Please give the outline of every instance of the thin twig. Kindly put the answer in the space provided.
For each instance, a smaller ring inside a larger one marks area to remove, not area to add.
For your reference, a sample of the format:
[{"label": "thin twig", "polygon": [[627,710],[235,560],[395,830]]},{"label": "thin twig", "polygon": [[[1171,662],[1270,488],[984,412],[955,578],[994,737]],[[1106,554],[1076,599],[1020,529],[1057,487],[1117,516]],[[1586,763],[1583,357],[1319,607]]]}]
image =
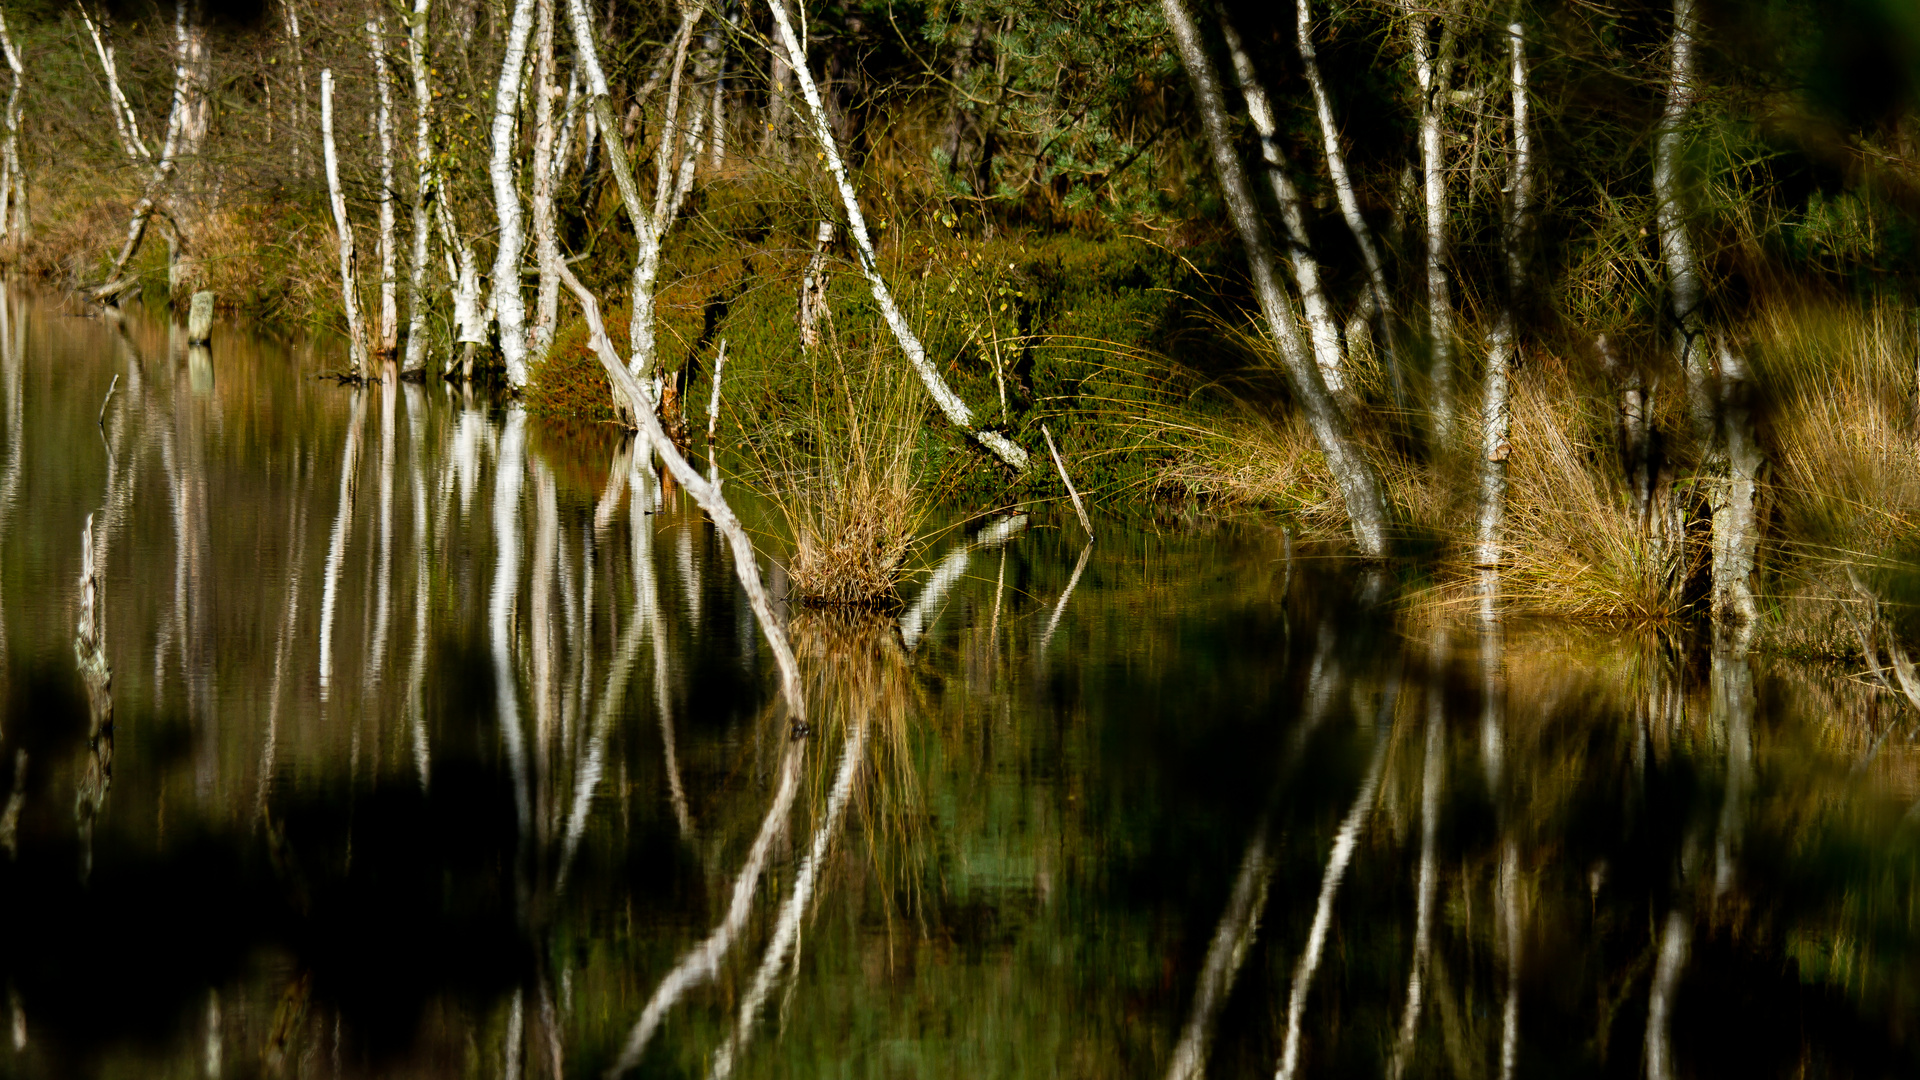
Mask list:
[{"label": "thin twig", "polygon": [[1042,423],[1042,431],[1050,453],[1069,494],[1080,521],[1091,541],[1093,536],[1090,520],[1080,496],[1069,477],[1061,457],[1046,425]]}]

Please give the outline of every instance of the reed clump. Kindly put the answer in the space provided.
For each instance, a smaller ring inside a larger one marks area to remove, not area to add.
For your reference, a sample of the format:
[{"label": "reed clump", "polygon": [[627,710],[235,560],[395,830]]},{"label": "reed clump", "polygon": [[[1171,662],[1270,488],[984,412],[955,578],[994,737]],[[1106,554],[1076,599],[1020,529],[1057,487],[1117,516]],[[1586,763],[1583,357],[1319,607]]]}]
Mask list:
[{"label": "reed clump", "polygon": [[798,600],[807,605],[888,608],[898,605],[898,583],[932,495],[919,467],[928,409],[925,393],[904,363],[875,342],[852,357],[830,333],[805,361],[804,379],[760,434],[756,449],[768,474],[766,487],[784,522],[793,552],[787,570]]}]

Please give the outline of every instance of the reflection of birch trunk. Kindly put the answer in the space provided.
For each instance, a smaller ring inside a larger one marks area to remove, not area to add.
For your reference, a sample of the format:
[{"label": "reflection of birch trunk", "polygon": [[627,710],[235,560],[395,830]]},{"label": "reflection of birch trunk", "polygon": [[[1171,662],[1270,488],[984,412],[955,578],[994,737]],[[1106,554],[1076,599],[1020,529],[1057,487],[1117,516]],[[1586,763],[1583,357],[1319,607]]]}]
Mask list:
[{"label": "reflection of birch trunk", "polygon": [[1454,11],[1450,3],[1441,12],[1442,34],[1436,51],[1430,32],[1432,13],[1413,0],[1401,0],[1408,22],[1420,95],[1419,125],[1426,240],[1425,272],[1427,292],[1429,346],[1431,350],[1433,421],[1436,435],[1443,439],[1450,434],[1453,415],[1452,390],[1455,336],[1454,315],[1447,272],[1449,246],[1446,195],[1446,168],[1443,137],[1444,109],[1450,90],[1453,63]]},{"label": "reflection of birch trunk", "polygon": [[321,72],[322,132],[323,152],[331,206],[336,227],[339,269],[342,291],[342,301],[348,329],[351,361],[356,374],[366,378],[371,373],[366,337],[359,306],[356,258],[353,232],[340,182],[333,127],[333,78],[330,68]]},{"label": "reflection of birch trunk", "polygon": [[385,44],[384,20],[377,14],[368,17],[366,27],[376,88],[375,131],[378,156],[380,185],[377,194],[378,252],[379,264],[378,317],[374,332],[372,351],[380,357],[392,357],[397,349],[398,325],[397,296],[397,250],[395,236],[395,199],[392,127],[392,96]]},{"label": "reflection of birch trunk", "polygon": [[310,501],[313,473],[307,469],[307,478],[289,511],[289,529],[288,568],[285,612],[276,644],[272,681],[269,685],[266,729],[264,733],[256,806],[264,818],[267,808],[267,797],[277,761],[278,727],[285,675],[289,667],[296,634],[305,561],[307,512]]},{"label": "reflection of birch trunk", "polygon": [[1235,146],[1217,74],[1185,0],[1162,0],[1162,7],[1194,89],[1221,190],[1246,253],[1259,304],[1269,332],[1277,344],[1292,387],[1342,496],[1355,538],[1363,554],[1374,558],[1386,553],[1387,510],[1378,473],[1353,441],[1350,425],[1299,334],[1290,300],[1274,271],[1272,250],[1266,228]]},{"label": "reflection of birch trunk", "polygon": [[522,409],[509,410],[501,439],[493,501],[493,521],[497,556],[489,604],[489,636],[494,673],[497,714],[512,773],[521,839],[525,843],[531,819],[531,808],[526,748],[520,723],[516,668],[513,653],[513,624],[519,586],[521,553],[520,501],[523,478],[526,416]]},{"label": "reflection of birch trunk", "polygon": [[[3,550],[7,527],[12,523],[23,471],[24,429],[22,350],[17,348],[11,330],[11,298],[4,283],[0,283],[0,388],[5,394],[4,414],[0,414],[6,433],[7,462],[5,470],[0,476],[0,550]],[[6,689],[7,648],[0,648],[0,689]],[[0,642],[5,642],[4,599],[0,597]]]},{"label": "reflection of birch trunk", "polygon": [[408,286],[408,331],[403,370],[410,372],[424,369],[427,340],[427,281],[431,224],[428,203],[436,198],[436,180],[432,170],[430,69],[428,63],[428,23],[431,0],[413,0],[411,17],[407,20],[407,47],[415,114],[414,165],[415,188],[412,209],[412,242]]},{"label": "reflection of birch trunk", "polygon": [[1438,811],[1445,766],[1445,706],[1443,689],[1438,684],[1429,690],[1429,712],[1426,728],[1421,811],[1421,847],[1417,883],[1414,953],[1406,1001],[1389,1075],[1394,1080],[1403,1075],[1417,1035],[1425,994],[1425,983],[1431,955],[1433,913],[1437,881],[1436,846]]},{"label": "reflection of birch trunk", "polygon": [[773,932],[761,963],[745,995],[732,1034],[715,1052],[710,1075],[721,1080],[730,1075],[735,1062],[747,1047],[758,1013],[779,973],[798,946],[799,927],[811,899],[832,837],[849,802],[856,777],[864,761],[869,730],[863,717],[854,721],[827,803],[826,811],[795,876],[793,889],[776,916]]},{"label": "reflection of birch trunk", "polygon": [[93,824],[104,802],[111,783],[114,733],[113,728],[112,674],[105,649],[104,607],[101,594],[102,574],[96,570],[93,534],[94,515],[89,514],[82,535],[77,629],[74,644],[76,662],[86,690],[89,708],[86,759],[76,786],[75,814],[82,840],[83,880],[91,866]]},{"label": "reflection of birch trunk", "polygon": [[1690,948],[1691,924],[1679,905],[1668,912],[1659,941],[1659,951],[1650,993],[1645,1055],[1648,1080],[1669,1080],[1674,1075],[1670,1037],[1672,1000]]},{"label": "reflection of birch trunk", "polygon": [[1279,1080],[1290,1080],[1297,1072],[1304,1005],[1323,952],[1331,921],[1334,900],[1371,811],[1391,739],[1388,731],[1398,692],[1398,674],[1394,674],[1384,690],[1376,725],[1374,754],[1355,799],[1336,834],[1323,878],[1308,939],[1294,971],[1289,998],[1285,1039],[1276,1075]]},{"label": "reflection of birch trunk", "polygon": [[618,1076],[638,1066],[647,1046],[667,1014],[687,992],[712,981],[748,921],[757,887],[773,848],[787,832],[789,814],[798,788],[805,741],[791,740],[783,756],[772,802],[731,890],[729,904],[719,924],[700,943],[686,953],[660,981],[627,1038],[619,1057],[608,1073]]},{"label": "reflection of birch trunk", "polygon": [[1036,656],[1044,657],[1056,630],[1089,560],[1093,544],[1089,543],[1083,547],[1067,586],[1055,606],[1041,640]]},{"label": "reflection of birch trunk", "polygon": [[374,627],[367,651],[363,693],[371,693],[382,680],[387,657],[392,608],[392,575],[394,488],[394,473],[396,462],[395,429],[396,387],[381,385],[381,450],[378,485],[378,536],[377,540]]},{"label": "reflection of birch trunk", "polygon": [[905,319],[879,271],[875,250],[857,197],[844,164],[817,87],[781,0],[769,0],[778,40],[786,51],[788,63],[796,77],[812,121],[813,132],[820,145],[847,215],[849,235],[854,242],[858,262],[883,317],[914,370],[944,416],[1013,470],[1023,472],[1029,463],[1026,451],[999,432],[976,428],[972,410],[947,384],[925,353],[924,347]]},{"label": "reflection of birch trunk", "polygon": [[499,332],[499,343],[509,385],[517,389],[527,384],[525,306],[519,277],[524,245],[521,204],[515,174],[515,127],[535,0],[515,0],[494,96],[490,138],[491,154],[489,169],[499,238],[492,273],[492,310]]},{"label": "reflection of birch trunk", "polygon": [[[750,538],[720,492],[718,483],[705,480],[681,455],[650,408],[638,408],[636,418],[645,437],[679,483],[707,513],[717,530],[727,538],[734,559],[736,575],[782,672],[782,691],[797,723],[804,723],[806,712],[797,667],[789,640],[774,610],[759,571],[757,556]],[[645,402],[639,383],[622,363],[617,350],[606,335],[595,298],[562,263],[560,269],[562,281],[580,304],[589,332],[589,339],[618,396],[630,402]]]},{"label": "reflection of birch trunk", "polygon": [[551,469],[536,454],[529,462],[533,474],[534,528],[533,558],[530,576],[529,627],[531,666],[532,735],[533,805],[541,809],[536,828],[543,847],[550,835],[546,809],[550,804],[551,769],[548,763],[557,739],[559,708],[559,645],[552,600],[557,587],[559,552],[559,525],[556,489]]},{"label": "reflection of birch trunk", "polygon": [[416,766],[422,790],[426,790],[430,777],[430,757],[424,712],[424,695],[429,634],[431,582],[426,484],[425,393],[415,384],[406,387],[410,436],[410,467],[413,495],[413,539],[416,561],[414,598],[415,622],[408,685],[407,714]]},{"label": "reflection of birch trunk", "polygon": [[351,416],[342,460],[339,497],[324,571],[319,651],[319,684],[322,702],[327,699],[331,683],[332,631],[344,558],[354,517],[360,434],[363,416],[363,403],[360,389],[353,390],[350,408]]},{"label": "reflection of birch trunk", "polygon": [[630,465],[630,485],[635,497],[631,503],[632,554],[639,610],[635,618],[649,626],[654,660],[654,684],[656,713],[660,729],[671,804],[683,839],[692,841],[692,824],[677,762],[677,743],[671,705],[670,668],[665,637],[666,629],[658,599],[658,582],[655,564],[653,522],[645,514],[651,500],[646,494],[654,480],[644,456],[635,456]]},{"label": "reflection of birch trunk", "polygon": [[1188,1020],[1173,1053],[1166,1080],[1200,1080],[1203,1074],[1213,1027],[1258,931],[1260,915],[1265,906],[1272,868],[1266,849],[1267,829],[1264,819],[1248,846],[1232,890],[1205,959]]},{"label": "reflection of birch trunk", "polygon": [[1026,514],[1016,514],[998,520],[974,538],[958,543],[934,570],[913,605],[899,619],[902,642],[910,653],[936,619],[940,605],[952,588],[964,577],[971,552],[977,549],[1002,546],[1025,529],[1028,519]]}]

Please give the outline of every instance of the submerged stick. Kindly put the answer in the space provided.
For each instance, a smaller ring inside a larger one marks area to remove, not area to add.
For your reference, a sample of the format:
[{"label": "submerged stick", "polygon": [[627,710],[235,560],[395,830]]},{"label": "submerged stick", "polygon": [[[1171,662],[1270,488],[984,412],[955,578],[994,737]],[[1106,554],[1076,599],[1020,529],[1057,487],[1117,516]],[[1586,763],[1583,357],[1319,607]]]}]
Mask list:
[{"label": "submerged stick", "polygon": [[109,389],[103,399],[97,420],[97,426],[104,427],[104,414],[117,386],[118,374],[116,373],[111,380]]},{"label": "submerged stick", "polygon": [[1042,423],[1041,428],[1052,459],[1067,490],[1080,521],[1090,540],[1093,540],[1093,531],[1081,498],[1068,475],[1061,457],[1046,425]]},{"label": "submerged stick", "polygon": [[805,723],[806,714],[798,670],[793,651],[760,576],[755,550],[749,537],[721,493],[718,481],[708,482],[685,459],[663,429],[637,378],[629,371],[605,331],[597,301],[563,262],[558,269],[562,283],[572,292],[581,307],[589,329],[589,339],[620,400],[625,402],[647,440],[679,483],[707,513],[718,530],[727,538],[735,556],[735,571],[781,670],[783,691],[797,727]]}]

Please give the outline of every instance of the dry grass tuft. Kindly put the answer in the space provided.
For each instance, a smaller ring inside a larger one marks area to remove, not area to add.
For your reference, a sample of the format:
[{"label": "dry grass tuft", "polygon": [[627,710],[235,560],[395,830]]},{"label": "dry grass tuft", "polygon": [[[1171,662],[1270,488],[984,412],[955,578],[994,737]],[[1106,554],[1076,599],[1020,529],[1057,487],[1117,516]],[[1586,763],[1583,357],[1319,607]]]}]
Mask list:
[{"label": "dry grass tuft", "polygon": [[878,346],[860,357],[856,373],[838,342],[825,341],[809,361],[809,377],[790,413],[769,426],[773,434],[758,448],[771,477],[770,492],[787,526],[794,553],[787,569],[796,592],[804,604],[888,608],[898,605],[897,585],[928,503],[918,475],[917,451],[928,411],[924,392],[902,361]]}]

